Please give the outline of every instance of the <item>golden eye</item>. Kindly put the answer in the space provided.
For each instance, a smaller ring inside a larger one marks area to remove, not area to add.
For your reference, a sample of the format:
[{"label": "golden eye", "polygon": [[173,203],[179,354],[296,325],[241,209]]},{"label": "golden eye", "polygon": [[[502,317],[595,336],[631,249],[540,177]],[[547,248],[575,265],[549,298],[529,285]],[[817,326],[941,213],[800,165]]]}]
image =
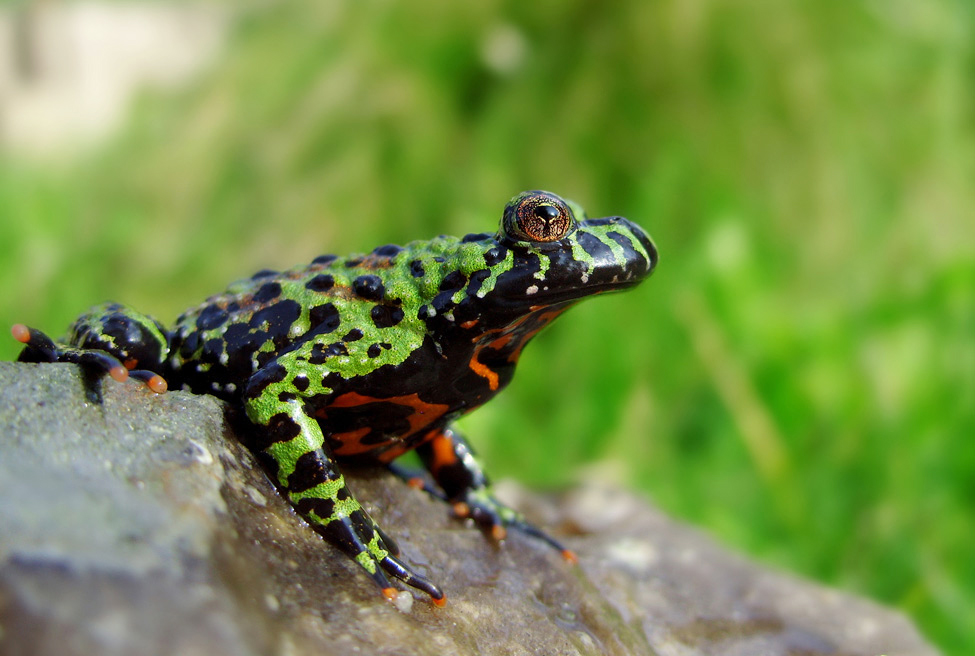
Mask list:
[{"label": "golden eye", "polygon": [[538,242],[552,242],[563,238],[575,227],[575,220],[572,212],[567,203],[557,195],[542,191],[531,191],[520,194],[511,200],[506,207],[502,223],[503,229],[510,237],[520,240]]}]

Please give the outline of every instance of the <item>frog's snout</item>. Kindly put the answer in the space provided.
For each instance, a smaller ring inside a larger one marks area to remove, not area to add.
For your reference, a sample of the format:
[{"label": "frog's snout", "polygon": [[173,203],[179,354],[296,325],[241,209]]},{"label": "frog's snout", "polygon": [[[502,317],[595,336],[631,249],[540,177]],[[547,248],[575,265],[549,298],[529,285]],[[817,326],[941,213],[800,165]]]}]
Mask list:
[{"label": "frog's snout", "polygon": [[647,264],[645,272],[640,277],[642,278],[650,275],[656,267],[659,258],[657,249],[654,242],[647,232],[637,224],[623,217],[615,216],[608,219],[609,224],[616,224],[627,233],[632,241],[642,247],[635,250],[646,254],[646,260]]}]

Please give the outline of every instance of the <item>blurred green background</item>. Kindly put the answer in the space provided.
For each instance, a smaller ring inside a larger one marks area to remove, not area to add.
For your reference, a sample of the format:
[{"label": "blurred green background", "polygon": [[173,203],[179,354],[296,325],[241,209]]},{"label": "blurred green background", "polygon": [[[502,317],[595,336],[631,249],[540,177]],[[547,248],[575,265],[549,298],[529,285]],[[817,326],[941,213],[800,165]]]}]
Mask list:
[{"label": "blurred green background", "polygon": [[[967,0],[662,1],[327,2],[280,0],[236,6],[221,54],[179,91],[142,92],[119,132],[97,147],[53,160],[4,151],[0,158],[0,325],[22,321],[58,334],[85,307],[109,298],[129,303],[166,321],[231,281],[265,267],[283,268],[326,252],[357,252],[384,243],[494,229],[506,199],[524,188],[546,188],[581,202],[592,216],[623,214],[650,229],[662,254],[655,277],[634,292],[584,303],[535,340],[508,392],[463,422],[494,474],[538,486],[565,486],[585,475],[601,475],[647,493],[658,505],[766,562],[900,607],[947,653],[975,654],[975,124],[975,9]],[[16,358],[16,342],[0,338],[0,359]]]}]

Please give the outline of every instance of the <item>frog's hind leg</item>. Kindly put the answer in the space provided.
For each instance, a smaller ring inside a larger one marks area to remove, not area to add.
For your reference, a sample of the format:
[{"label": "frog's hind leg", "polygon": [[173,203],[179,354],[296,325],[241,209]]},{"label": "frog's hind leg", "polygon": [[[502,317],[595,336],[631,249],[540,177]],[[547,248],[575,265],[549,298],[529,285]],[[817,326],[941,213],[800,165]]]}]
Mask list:
[{"label": "frog's hind leg", "polygon": [[164,363],[169,351],[167,335],[161,325],[153,319],[119,304],[105,304],[91,309],[72,324],[66,344],[57,343],[41,331],[19,324],[12,326],[12,336],[26,346],[17,360],[24,362],[74,362],[91,371],[107,373],[120,383],[130,376],[143,382],[154,392],[161,393],[167,390],[168,384],[159,372],[165,371]]},{"label": "frog's hind leg", "polygon": [[[314,530],[356,562],[366,571],[388,599],[396,599],[397,591],[390,583],[389,576],[429,595],[434,604],[442,607],[447,599],[437,585],[413,571],[396,556],[397,548],[361,506],[346,484],[335,463],[324,450],[324,437],[318,421],[306,413],[301,402],[294,398],[286,400],[289,394],[264,381],[258,373],[245,395],[245,406],[249,417],[260,433],[254,436],[255,442],[248,445],[263,461],[271,477],[282,488],[287,499]],[[275,379],[273,364],[265,376]]]},{"label": "frog's hind leg", "polygon": [[[464,438],[452,430],[446,429],[435,433],[415,450],[433,478],[441,488],[446,498],[452,504],[455,515],[462,518],[471,518],[495,540],[500,541],[506,537],[508,528],[516,530],[541,540],[560,552],[564,559],[571,563],[577,562],[577,555],[541,529],[526,521],[520,513],[500,502],[493,494],[487,477]],[[416,485],[411,479],[410,484]]]}]

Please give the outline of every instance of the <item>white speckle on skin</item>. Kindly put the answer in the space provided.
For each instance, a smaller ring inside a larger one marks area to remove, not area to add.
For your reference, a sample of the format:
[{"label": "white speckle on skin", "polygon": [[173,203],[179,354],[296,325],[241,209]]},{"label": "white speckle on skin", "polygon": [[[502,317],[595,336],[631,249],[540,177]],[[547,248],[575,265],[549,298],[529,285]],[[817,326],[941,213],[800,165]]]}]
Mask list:
[{"label": "white speckle on skin", "polygon": [[228,354],[224,351],[219,357],[219,362],[223,365],[227,365],[229,358]]},{"label": "white speckle on skin", "polygon": [[536,285],[532,285],[526,289],[526,294],[528,295],[532,295],[537,293],[538,291],[538,286]]},{"label": "white speckle on skin", "polygon": [[581,282],[584,284],[588,283],[589,279],[589,274],[587,273],[583,273],[581,277]]},{"label": "white speckle on skin", "polygon": [[231,393],[235,392],[237,388],[235,383],[228,383],[225,387],[225,391],[229,393]]}]

